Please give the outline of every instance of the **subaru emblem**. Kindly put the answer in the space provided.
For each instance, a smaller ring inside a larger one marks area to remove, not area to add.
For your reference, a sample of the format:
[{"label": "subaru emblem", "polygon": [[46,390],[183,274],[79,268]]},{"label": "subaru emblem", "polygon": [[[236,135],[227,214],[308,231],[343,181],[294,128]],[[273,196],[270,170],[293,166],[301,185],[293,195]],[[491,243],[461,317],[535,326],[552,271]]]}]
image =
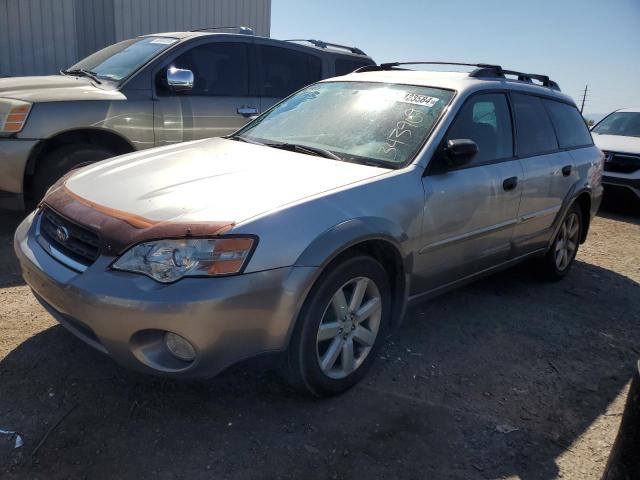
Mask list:
[{"label": "subaru emblem", "polygon": [[58,226],[55,232],[57,240],[61,242],[62,243],[66,242],[69,238],[69,233],[68,229],[63,226]]}]

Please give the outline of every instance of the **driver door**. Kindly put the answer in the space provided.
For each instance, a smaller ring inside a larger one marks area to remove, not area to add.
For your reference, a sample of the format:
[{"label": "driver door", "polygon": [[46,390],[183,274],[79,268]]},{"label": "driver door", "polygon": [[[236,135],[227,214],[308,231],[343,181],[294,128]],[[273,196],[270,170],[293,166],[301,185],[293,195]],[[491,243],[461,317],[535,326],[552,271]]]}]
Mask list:
[{"label": "driver door", "polygon": [[[158,93],[154,108],[154,122],[155,142],[157,146],[180,142],[227,135],[232,133],[244,125],[259,112],[259,97],[249,95],[250,74],[249,57],[250,43],[221,41],[201,44],[181,53],[160,71],[156,80],[156,85]],[[193,73],[194,79],[193,87],[190,91],[172,92],[166,84],[166,70],[172,67],[189,70]]]},{"label": "driver door", "polygon": [[478,145],[478,153],[468,164],[457,168],[448,167],[438,153],[431,161],[429,174],[423,177],[423,185],[425,193],[425,206],[423,216],[423,228],[419,250],[416,260],[416,277],[413,282],[415,294],[429,291],[446,285],[507,261],[511,254],[511,241],[517,218],[522,189],[520,180],[523,174],[520,162],[514,158],[512,125],[508,101],[504,93],[476,94],[466,101],[446,134],[444,142],[455,139],[471,139]]}]

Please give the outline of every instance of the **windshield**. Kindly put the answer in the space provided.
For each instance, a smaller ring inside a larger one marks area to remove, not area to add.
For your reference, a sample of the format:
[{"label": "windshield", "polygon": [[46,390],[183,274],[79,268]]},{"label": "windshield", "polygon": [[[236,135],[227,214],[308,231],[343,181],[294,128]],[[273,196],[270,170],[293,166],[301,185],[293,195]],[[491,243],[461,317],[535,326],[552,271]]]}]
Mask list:
[{"label": "windshield", "polygon": [[306,88],[281,103],[239,132],[237,136],[246,140],[264,143],[289,143],[323,149],[334,154],[342,160],[360,163],[371,163],[397,167],[408,163],[422,146],[430,131],[453,95],[452,91],[430,87],[362,82],[322,82]]},{"label": "windshield", "polygon": [[626,136],[640,137],[640,112],[616,112],[611,114],[601,121],[592,131],[599,134]]},{"label": "windshield", "polygon": [[110,46],[99,51],[82,60],[66,71],[85,70],[94,74],[101,79],[119,81],[127,77],[150,59],[179,40],[165,37],[145,37],[126,40]]}]

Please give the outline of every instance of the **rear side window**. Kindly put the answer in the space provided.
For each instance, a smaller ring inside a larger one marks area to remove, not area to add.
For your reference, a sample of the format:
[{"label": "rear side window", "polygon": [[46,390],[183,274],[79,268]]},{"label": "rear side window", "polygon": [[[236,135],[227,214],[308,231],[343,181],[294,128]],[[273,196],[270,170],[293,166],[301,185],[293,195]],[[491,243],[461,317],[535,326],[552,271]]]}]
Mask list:
[{"label": "rear side window", "polygon": [[335,62],[335,75],[338,76],[346,75],[364,66],[371,65],[372,63],[371,61],[367,61],[351,59],[347,58],[338,58]]},{"label": "rear side window", "polygon": [[261,76],[262,80],[258,92],[263,96],[280,98],[285,97],[307,85],[321,79],[322,70],[321,61],[318,57],[294,50],[278,47],[259,45],[258,52],[261,62]]},{"label": "rear side window", "polygon": [[546,153],[557,149],[558,146],[554,130],[550,119],[545,109],[541,99],[535,96],[512,93],[512,99],[516,123],[517,139],[517,154],[520,156],[528,156]]},{"label": "rear side window", "polygon": [[471,139],[478,145],[478,153],[471,163],[480,163],[513,157],[513,138],[510,114],[507,100],[504,94],[480,94],[466,102],[456,118],[448,134],[446,139]]},{"label": "rear side window", "polygon": [[194,87],[187,95],[234,96],[247,96],[249,79],[247,54],[247,46],[243,43],[228,43],[211,43],[195,47],[176,58],[170,65],[180,69],[187,69],[192,71],[194,75]]},{"label": "rear side window", "polygon": [[570,148],[588,145],[592,144],[591,135],[581,115],[575,107],[559,102],[545,99],[543,101],[547,108],[557,135],[558,141],[561,148]]}]

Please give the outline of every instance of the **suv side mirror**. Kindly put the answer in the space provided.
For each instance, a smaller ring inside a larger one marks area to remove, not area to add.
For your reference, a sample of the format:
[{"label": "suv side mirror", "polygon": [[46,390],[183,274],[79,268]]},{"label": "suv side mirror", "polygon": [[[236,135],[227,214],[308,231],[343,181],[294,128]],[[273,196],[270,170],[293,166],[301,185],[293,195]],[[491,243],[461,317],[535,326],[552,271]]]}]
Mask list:
[{"label": "suv side mirror", "polygon": [[447,141],[444,150],[444,157],[447,164],[452,167],[457,167],[462,166],[470,162],[478,152],[477,144],[473,140],[467,139],[453,139]]},{"label": "suv side mirror", "polygon": [[183,69],[179,69],[174,67],[170,67],[167,71],[167,84],[170,90],[177,92],[189,91],[193,88],[194,84],[194,75],[191,70]]}]

